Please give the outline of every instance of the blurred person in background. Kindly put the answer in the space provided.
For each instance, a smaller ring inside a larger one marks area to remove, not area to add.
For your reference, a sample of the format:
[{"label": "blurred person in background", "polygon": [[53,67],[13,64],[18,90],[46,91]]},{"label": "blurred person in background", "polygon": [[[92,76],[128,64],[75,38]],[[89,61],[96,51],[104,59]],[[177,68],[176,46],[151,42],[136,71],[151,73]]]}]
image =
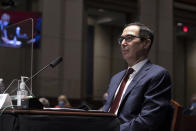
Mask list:
[{"label": "blurred person in background", "polygon": [[184,109],[184,114],[191,115],[196,115],[196,94],[194,94],[191,99],[191,106],[188,107]]},{"label": "blurred person in background", "polygon": [[71,104],[70,103],[65,95],[60,95],[58,98],[58,105],[55,106],[55,108],[71,108]]}]

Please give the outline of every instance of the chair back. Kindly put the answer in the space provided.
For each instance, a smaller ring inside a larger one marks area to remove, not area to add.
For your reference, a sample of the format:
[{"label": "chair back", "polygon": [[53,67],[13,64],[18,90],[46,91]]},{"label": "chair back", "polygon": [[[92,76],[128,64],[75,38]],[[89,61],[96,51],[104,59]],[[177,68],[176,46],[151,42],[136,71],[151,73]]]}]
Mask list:
[{"label": "chair back", "polygon": [[179,103],[172,99],[170,102],[170,103],[174,110],[173,111],[173,116],[171,126],[170,131],[180,131],[180,129],[182,122],[182,115],[183,111],[182,107]]}]

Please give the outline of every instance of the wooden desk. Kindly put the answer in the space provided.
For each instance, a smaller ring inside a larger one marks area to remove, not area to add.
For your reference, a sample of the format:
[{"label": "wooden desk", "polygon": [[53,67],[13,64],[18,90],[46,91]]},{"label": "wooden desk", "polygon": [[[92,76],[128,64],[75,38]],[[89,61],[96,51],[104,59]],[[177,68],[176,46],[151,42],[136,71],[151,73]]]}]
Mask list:
[{"label": "wooden desk", "polygon": [[9,110],[5,111],[1,117],[0,115],[0,131],[119,131],[120,129],[120,124],[118,118],[114,115],[110,113],[98,112],[75,111],[73,111],[68,110],[64,111],[42,110],[18,110],[12,109],[14,110]]}]

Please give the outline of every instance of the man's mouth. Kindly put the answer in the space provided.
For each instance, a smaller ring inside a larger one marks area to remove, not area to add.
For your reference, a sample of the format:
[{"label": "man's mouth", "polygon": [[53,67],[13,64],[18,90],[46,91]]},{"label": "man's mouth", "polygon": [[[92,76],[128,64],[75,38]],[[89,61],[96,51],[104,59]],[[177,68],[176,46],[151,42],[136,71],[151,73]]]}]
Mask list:
[{"label": "man's mouth", "polygon": [[125,47],[121,47],[121,51],[123,52],[127,52],[129,48],[127,46]]},{"label": "man's mouth", "polygon": [[124,54],[128,52],[128,49],[121,49],[122,54]]}]

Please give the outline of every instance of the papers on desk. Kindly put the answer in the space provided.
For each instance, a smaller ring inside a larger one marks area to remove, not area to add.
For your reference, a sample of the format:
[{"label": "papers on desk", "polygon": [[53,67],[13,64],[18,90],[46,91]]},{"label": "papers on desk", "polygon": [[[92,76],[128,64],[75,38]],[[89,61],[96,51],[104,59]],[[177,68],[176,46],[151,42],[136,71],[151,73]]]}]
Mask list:
[{"label": "papers on desk", "polygon": [[13,106],[12,103],[10,96],[7,94],[0,94],[0,109],[8,107],[12,107]]},{"label": "papers on desk", "polygon": [[104,112],[101,110],[87,110],[90,112]]},{"label": "papers on desk", "polygon": [[60,110],[65,111],[81,111],[86,112],[84,111],[93,112],[104,112],[100,110],[87,110],[74,108],[45,108],[45,107],[42,109],[47,110],[55,110],[62,111]]},{"label": "papers on desk", "polygon": [[82,109],[68,108],[45,108],[45,107],[42,109],[47,110],[60,110],[73,111],[86,111]]}]

